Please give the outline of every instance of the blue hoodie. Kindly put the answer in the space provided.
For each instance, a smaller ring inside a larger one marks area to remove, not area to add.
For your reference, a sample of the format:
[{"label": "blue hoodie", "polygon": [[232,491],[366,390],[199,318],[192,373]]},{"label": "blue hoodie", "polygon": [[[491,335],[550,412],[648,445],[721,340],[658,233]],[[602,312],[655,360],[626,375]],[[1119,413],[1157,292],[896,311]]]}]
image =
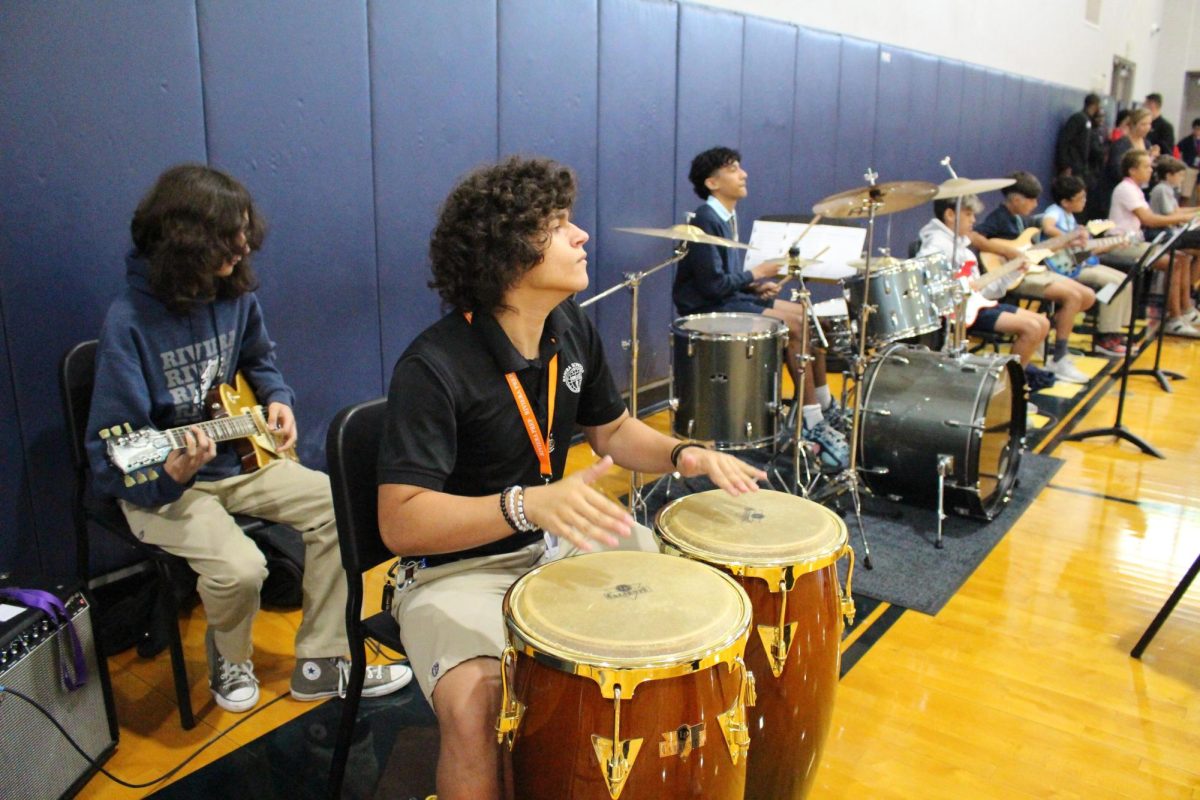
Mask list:
[{"label": "blue hoodie", "polygon": [[[257,298],[251,293],[194,307],[188,315],[175,315],[156,297],[148,281],[148,263],[132,255],[126,259],[128,288],[111,304],[101,332],[97,354],[95,387],[90,411],[86,444],[96,492],[145,507],[159,507],[177,500],[187,488],[158,467],[158,479],[126,488],[123,475],[107,461],[105,442],[97,434],[102,429],[127,423],[135,430],[150,427],[160,430],[189,424],[204,419],[204,397],[213,386],[232,382],[235,373],[241,369],[264,408],[274,401],[294,406],[294,394],[275,365],[275,346],[268,335]],[[213,481],[239,474],[241,465],[231,443],[221,443],[216,457],[202,468],[192,480]]]}]

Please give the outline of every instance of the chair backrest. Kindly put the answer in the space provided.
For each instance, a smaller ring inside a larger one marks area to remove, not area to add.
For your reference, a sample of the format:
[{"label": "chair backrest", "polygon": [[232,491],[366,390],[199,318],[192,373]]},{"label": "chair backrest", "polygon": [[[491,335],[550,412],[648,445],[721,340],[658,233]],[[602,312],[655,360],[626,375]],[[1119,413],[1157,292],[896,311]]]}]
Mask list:
[{"label": "chair backrest", "polygon": [[921,241],[919,240],[914,240],[909,243],[907,253],[909,259],[915,258],[922,245]]},{"label": "chair backrest", "polygon": [[95,357],[98,344],[97,340],[89,340],[78,343],[68,350],[61,360],[59,376],[60,390],[65,420],[70,438],[72,465],[81,477],[85,476],[88,464],[85,446],[86,429],[95,378]]},{"label": "chair backrest", "polygon": [[379,398],[342,409],[333,420],[327,433],[326,452],[343,564],[348,576],[368,570],[380,563],[395,557],[383,543],[378,528],[377,465],[379,445],[383,432],[387,398]]}]

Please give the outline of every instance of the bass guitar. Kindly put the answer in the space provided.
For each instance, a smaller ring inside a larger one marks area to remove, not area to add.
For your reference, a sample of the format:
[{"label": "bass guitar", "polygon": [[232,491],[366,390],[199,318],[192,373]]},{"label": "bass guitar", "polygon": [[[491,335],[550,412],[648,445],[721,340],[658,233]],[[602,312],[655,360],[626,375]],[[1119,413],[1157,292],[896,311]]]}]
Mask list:
[{"label": "bass guitar", "polygon": [[[1075,240],[1083,236],[1083,230],[1076,230],[1037,243],[1036,252],[1044,254],[1037,259],[1030,259],[1028,273],[1035,273],[1046,269],[1038,263],[1044,258],[1063,248]],[[1027,254],[1033,252],[1033,238],[1042,232],[1038,227],[1028,227],[1014,240],[991,240],[1010,245]],[[1005,263],[1002,255],[983,251],[980,256],[982,266],[988,275]],[[1021,281],[1016,281],[1009,288],[1015,288]]]},{"label": "bass guitar", "polygon": [[233,441],[241,459],[243,473],[252,472],[278,458],[299,460],[294,448],[279,451],[277,440],[268,426],[264,409],[256,401],[252,388],[239,370],[232,386],[225,383],[210,390],[206,399],[207,420],[162,431],[147,427],[133,432],[128,423],[100,430],[99,435],[106,443],[108,461],[125,475],[125,484],[129,486],[157,479],[158,473],[154,468],[163,463],[172,451],[186,448],[185,433],[195,426],[216,442]]},{"label": "bass guitar", "polygon": [[1072,248],[1052,254],[1045,259],[1045,264],[1052,270],[1069,278],[1075,279],[1086,265],[1078,260],[1081,255],[1086,262],[1087,255],[1097,250],[1107,248],[1111,246],[1120,246],[1131,243],[1133,237],[1129,233],[1089,240],[1085,246],[1078,248]]}]

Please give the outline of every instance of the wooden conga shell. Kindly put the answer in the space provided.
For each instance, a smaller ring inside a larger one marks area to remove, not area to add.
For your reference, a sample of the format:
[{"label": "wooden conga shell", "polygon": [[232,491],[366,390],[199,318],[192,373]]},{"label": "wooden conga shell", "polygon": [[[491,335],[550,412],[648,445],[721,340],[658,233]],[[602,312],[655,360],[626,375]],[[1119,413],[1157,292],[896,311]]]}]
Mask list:
[{"label": "wooden conga shell", "polygon": [[[788,800],[805,797],[811,788],[829,730],[839,672],[843,613],[853,618],[848,588],[843,596],[836,572],[836,560],[850,552],[845,524],[836,514],[810,501],[777,492],[759,492],[734,498],[718,490],[685,497],[661,510],[656,526],[667,552],[703,561],[729,572],[744,587],[754,606],[754,622],[744,661],[756,678],[757,702],[747,710],[753,738],[749,759],[745,797],[749,800]],[[781,638],[790,639],[785,658],[771,657],[770,643]]]},{"label": "wooden conga shell", "polygon": [[[505,695],[500,724],[501,740],[511,745],[515,796],[524,800],[658,800],[662,798],[705,798],[739,800],[744,796],[748,731],[745,702],[751,685],[743,659],[751,616],[750,599],[733,578],[706,565],[655,553],[611,552],[578,556],[544,565],[523,576],[505,595],[504,610],[510,646],[504,655]],[[605,766],[613,758],[614,738],[626,743],[627,768],[617,781]]]}]

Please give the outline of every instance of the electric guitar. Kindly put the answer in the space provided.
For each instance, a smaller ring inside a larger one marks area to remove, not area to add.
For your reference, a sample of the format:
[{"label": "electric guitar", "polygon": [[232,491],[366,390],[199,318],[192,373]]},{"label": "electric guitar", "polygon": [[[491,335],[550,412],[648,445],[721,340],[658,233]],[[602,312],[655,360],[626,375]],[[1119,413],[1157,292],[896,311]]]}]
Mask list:
[{"label": "electric guitar", "polygon": [[159,473],[153,468],[165,462],[171,451],[186,448],[184,433],[196,426],[216,442],[233,441],[240,457],[243,473],[252,472],[278,458],[299,460],[294,448],[280,451],[274,435],[267,425],[265,411],[257,402],[252,389],[240,370],[235,376],[234,385],[224,384],[211,389],[205,402],[209,420],[161,431],[149,428],[132,431],[128,423],[101,430],[98,434],[106,443],[107,456],[112,464],[125,475],[125,484],[129,486],[157,479]]},{"label": "electric guitar", "polygon": [[[1047,257],[1045,262],[1048,267],[1057,273],[1073,279],[1081,272],[1085,264],[1079,263],[1076,256],[1111,246],[1117,246],[1129,243],[1133,238],[1129,233],[1089,240],[1085,246],[1076,248],[1071,247]],[[1114,227],[1115,223],[1110,220],[1093,220],[1087,223],[1087,228],[1091,236],[1098,236]]]},{"label": "electric guitar", "polygon": [[990,269],[986,274],[972,280],[964,276],[959,279],[962,286],[965,303],[964,318],[966,326],[974,324],[979,312],[984,308],[996,306],[999,301],[986,298],[982,292],[986,287],[1003,279],[1020,269],[1043,259],[1050,252],[1040,249],[1026,251],[1016,258]]},{"label": "electric guitar", "polygon": [[[1061,249],[1080,236],[1082,231],[1077,230],[1037,243],[1037,251],[1046,253],[1039,259],[1030,259],[1028,273],[1043,272],[1046,268],[1039,263],[1041,259]],[[1028,227],[1017,238],[1010,240],[994,240],[1014,246],[1023,252],[1028,253],[1033,252],[1032,239],[1040,233],[1041,229],[1037,227]],[[989,275],[1004,263],[1003,257],[997,253],[983,252],[980,257],[982,267]],[[1021,282],[1018,280],[1009,287],[1014,288]]]}]

